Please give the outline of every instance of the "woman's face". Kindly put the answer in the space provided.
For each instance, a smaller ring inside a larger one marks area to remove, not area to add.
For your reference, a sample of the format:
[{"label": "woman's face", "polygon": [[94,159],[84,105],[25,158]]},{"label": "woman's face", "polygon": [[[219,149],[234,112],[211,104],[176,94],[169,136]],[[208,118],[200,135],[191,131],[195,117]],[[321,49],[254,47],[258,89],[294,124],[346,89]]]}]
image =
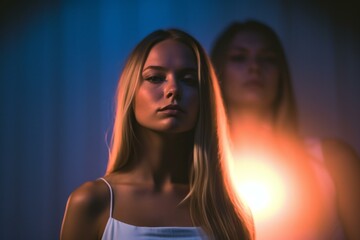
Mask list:
[{"label": "woman's face", "polygon": [[224,69],[224,76],[221,83],[223,90],[226,103],[229,107],[240,108],[238,107],[249,108],[270,108],[274,103],[278,90],[280,71],[278,61],[278,56],[276,53],[260,34],[252,32],[238,32],[230,43],[226,57],[226,61]]},{"label": "woman's face", "polygon": [[170,133],[178,133],[188,131],[194,128],[197,120],[197,115],[199,110],[198,77],[197,62],[195,56],[190,48],[184,44],[174,40],[165,40],[155,45],[151,50],[145,62],[142,72],[142,81],[136,93],[135,98],[134,111],[137,122],[144,127],[156,131]]}]

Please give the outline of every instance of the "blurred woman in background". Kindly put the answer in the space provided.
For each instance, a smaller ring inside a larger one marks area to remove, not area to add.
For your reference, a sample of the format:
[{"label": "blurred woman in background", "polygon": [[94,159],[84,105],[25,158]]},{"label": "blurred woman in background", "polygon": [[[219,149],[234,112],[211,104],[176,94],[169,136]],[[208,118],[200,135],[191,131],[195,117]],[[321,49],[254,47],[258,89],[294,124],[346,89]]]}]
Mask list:
[{"label": "blurred woman in background", "polygon": [[251,21],[231,23],[216,39],[211,52],[211,57],[219,79],[229,122],[234,160],[231,168],[233,181],[240,196],[244,199],[253,215],[255,223],[256,239],[360,239],[360,187],[360,161],[355,152],[345,143],[332,139],[304,138],[300,135],[298,129],[296,105],[288,65],[283,48],[276,33],[265,24],[251,20]]}]

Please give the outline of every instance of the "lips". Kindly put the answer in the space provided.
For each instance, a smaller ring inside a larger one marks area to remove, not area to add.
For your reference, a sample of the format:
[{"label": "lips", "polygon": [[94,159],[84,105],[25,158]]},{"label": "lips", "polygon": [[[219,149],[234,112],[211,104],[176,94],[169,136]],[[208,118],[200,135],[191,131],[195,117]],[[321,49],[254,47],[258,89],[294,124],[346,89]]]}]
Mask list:
[{"label": "lips", "polygon": [[243,86],[251,88],[262,88],[264,87],[264,83],[260,81],[256,80],[252,80],[245,82],[243,85]]},{"label": "lips", "polygon": [[159,109],[159,112],[186,112],[178,105],[174,104],[170,104],[166,106]]}]

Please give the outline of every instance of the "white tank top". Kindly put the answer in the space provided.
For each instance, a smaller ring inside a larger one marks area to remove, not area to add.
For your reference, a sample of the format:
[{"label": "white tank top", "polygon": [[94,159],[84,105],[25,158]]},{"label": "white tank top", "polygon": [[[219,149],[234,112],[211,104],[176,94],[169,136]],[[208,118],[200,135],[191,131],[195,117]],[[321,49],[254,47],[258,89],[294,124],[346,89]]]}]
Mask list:
[{"label": "white tank top", "polygon": [[109,218],[102,236],[102,240],[113,240],[117,239],[136,240],[161,240],[168,239],[191,240],[196,240],[207,239],[201,228],[197,227],[154,227],[136,226],[124,223],[112,217],[113,207],[113,191],[111,185],[103,178],[99,178],[106,183],[109,189],[110,193],[110,209]]}]

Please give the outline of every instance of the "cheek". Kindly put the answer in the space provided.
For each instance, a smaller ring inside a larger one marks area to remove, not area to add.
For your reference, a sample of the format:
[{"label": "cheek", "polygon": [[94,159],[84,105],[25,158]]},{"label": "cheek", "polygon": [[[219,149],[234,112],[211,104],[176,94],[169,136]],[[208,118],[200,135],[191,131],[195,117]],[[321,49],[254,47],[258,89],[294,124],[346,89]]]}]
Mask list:
[{"label": "cheek", "polygon": [[240,92],[242,92],[242,84],[244,80],[243,81],[244,78],[241,69],[237,68],[232,68],[228,67],[224,73],[223,79],[222,79],[220,83],[220,87],[221,87],[223,92],[225,101],[233,101],[238,98],[240,97]]},{"label": "cheek", "polygon": [[280,74],[279,70],[276,68],[271,68],[267,70],[264,75],[266,79],[268,85],[269,91],[276,91],[278,87],[279,84]]},{"label": "cheek", "polygon": [[196,118],[197,120],[197,116],[199,111],[199,98],[197,93],[196,96],[193,98],[192,103],[192,109],[195,120]]},{"label": "cheek", "polygon": [[185,107],[187,110],[187,118],[186,122],[191,125],[191,127],[195,126],[196,123],[199,110],[199,97],[198,90],[194,88],[190,87],[189,88],[187,87],[186,91],[183,92],[183,100],[182,98],[183,103],[182,103],[184,108]]},{"label": "cheek", "polygon": [[135,95],[134,110],[135,115],[136,119],[138,119],[152,113],[158,106],[159,99],[161,99],[161,92],[155,89],[150,90],[145,88],[139,88],[139,89]]},{"label": "cheek", "polygon": [[143,111],[141,110],[144,109],[147,102],[147,98],[148,98],[146,94],[140,88],[135,95],[134,104],[134,110],[136,114]]},{"label": "cheek", "polygon": [[266,79],[267,84],[265,95],[264,97],[268,100],[265,100],[270,103],[268,104],[273,104],[279,91],[280,91],[279,86],[280,73],[279,72],[277,69],[272,69],[272,70],[267,72]]},{"label": "cheek", "polygon": [[221,83],[221,86],[225,94],[225,95],[237,93],[242,90],[242,85],[245,80],[246,82],[246,74],[244,69],[240,64],[236,65],[236,66],[230,63],[225,68],[223,76]]},{"label": "cheek", "polygon": [[240,65],[239,64],[235,65],[228,63],[225,68],[224,71],[223,81],[226,81],[228,85],[234,85],[243,80],[245,75],[244,70],[244,68]]},{"label": "cheek", "polygon": [[193,113],[197,113],[199,110],[199,98],[198,91],[193,89],[192,89],[188,91],[187,102],[187,103],[189,106],[190,111]]}]

